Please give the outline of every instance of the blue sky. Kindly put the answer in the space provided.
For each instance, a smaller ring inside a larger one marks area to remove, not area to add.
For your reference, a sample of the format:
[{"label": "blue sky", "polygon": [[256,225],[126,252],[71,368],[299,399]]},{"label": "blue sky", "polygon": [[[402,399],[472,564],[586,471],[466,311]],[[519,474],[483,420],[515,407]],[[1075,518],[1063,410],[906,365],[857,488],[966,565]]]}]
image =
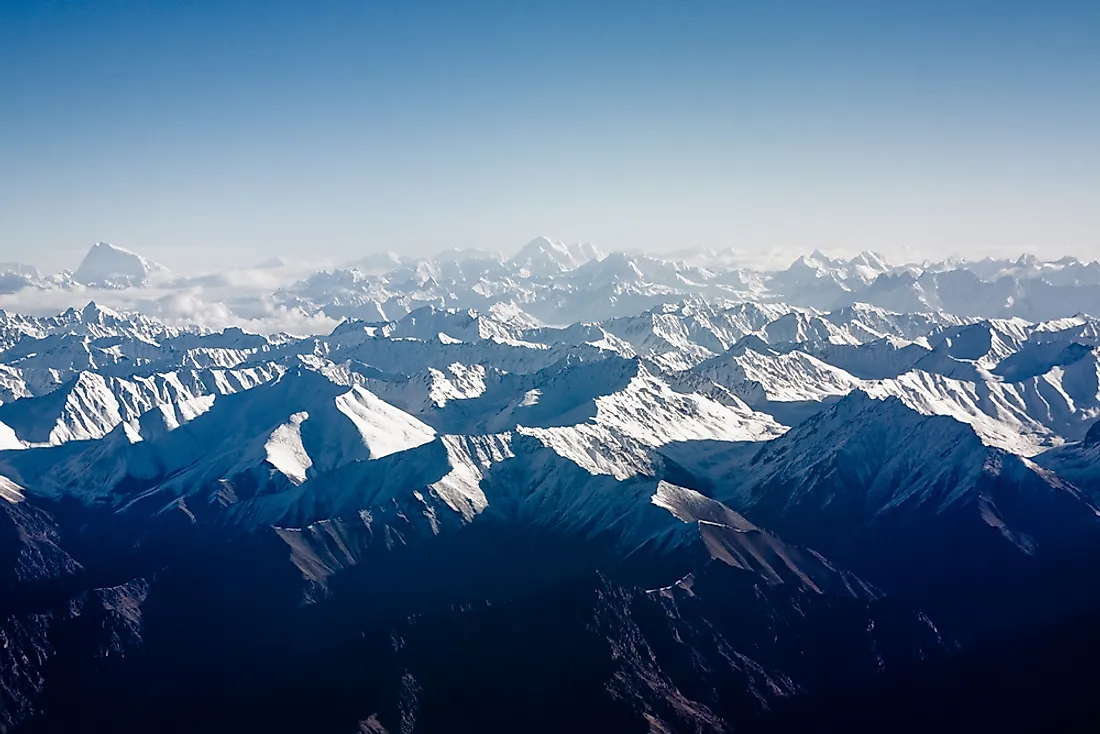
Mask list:
[{"label": "blue sky", "polygon": [[658,251],[693,246],[728,246],[792,256],[800,251],[878,249],[895,258],[1019,253],[1100,255],[1100,2],[747,2],[725,1],[548,3],[184,0],[169,3],[150,0],[0,2],[0,259],[21,259],[53,268],[74,267],[91,241],[108,240],[179,267],[251,262],[273,255],[345,258],[380,249],[421,254],[451,246],[512,250],[537,235]]}]

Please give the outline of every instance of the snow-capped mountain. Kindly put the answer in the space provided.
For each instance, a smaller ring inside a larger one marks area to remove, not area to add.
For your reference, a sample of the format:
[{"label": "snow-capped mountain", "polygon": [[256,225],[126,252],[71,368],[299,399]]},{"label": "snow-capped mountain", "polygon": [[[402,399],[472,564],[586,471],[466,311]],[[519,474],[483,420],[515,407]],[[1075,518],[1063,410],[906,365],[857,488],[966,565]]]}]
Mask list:
[{"label": "snow-capped mountain", "polygon": [[[176,278],[139,254],[102,242],[92,247],[75,272],[41,276],[30,266],[11,264],[0,280],[0,306],[20,311],[20,303],[50,293],[49,301],[67,300],[82,305],[86,289],[108,289],[110,305],[185,324],[191,319],[218,328],[249,323],[269,333],[293,322],[295,334],[326,332],[334,321],[350,318],[371,322],[397,320],[422,306],[488,312],[497,304],[513,304],[548,326],[638,316],[639,312],[700,299],[719,307],[780,303],[817,312],[832,312],[835,324],[859,342],[890,335],[913,340],[920,327],[883,324],[868,313],[851,330],[844,328],[849,309],[874,308],[901,315],[919,313],[930,319],[946,314],[958,324],[968,320],[1022,318],[1036,323],[1100,312],[1100,263],[1083,263],[1070,257],[1047,261],[1030,256],[1013,260],[947,261],[894,265],[873,251],[843,257],[815,251],[778,270],[752,265],[754,258],[729,251],[676,251],[671,254],[606,252],[590,244],[562,243],[540,236],[509,258],[482,250],[445,250],[426,258],[386,253],[366,255],[335,268],[311,272],[282,258],[274,269],[272,259],[253,269]],[[810,327],[828,341],[827,327],[793,323],[774,327],[779,331]],[[145,287],[155,282],[158,294],[150,298]]]},{"label": "snow-capped mountain", "polygon": [[523,247],[511,258],[510,263],[517,268],[521,274],[536,275],[574,270],[589,262],[601,260],[605,255],[590,244],[568,244],[551,240],[546,237],[538,237]]},{"label": "snow-capped mountain", "polygon": [[[1020,632],[1100,611],[1100,588],[1089,580],[1100,554],[1100,321],[1087,315],[1096,283],[1088,264],[1034,259],[892,266],[873,252],[839,258],[816,252],[777,272],[749,271],[735,253],[615,254],[539,238],[510,259],[479,251],[449,251],[427,258],[383,254],[311,274],[284,260],[232,278],[174,278],[134,253],[97,245],[77,272],[61,278],[9,267],[10,277],[35,282],[3,297],[0,319],[0,591],[0,731],[74,729],[78,710],[114,731],[147,731],[175,710],[192,730],[224,726],[226,704],[241,729],[297,723],[316,731],[437,731],[464,715],[483,729],[580,730],[721,731],[760,724],[835,692],[865,691],[890,676],[935,676],[969,650],[1001,649]],[[85,299],[58,314],[12,309],[25,289]],[[251,326],[281,322],[326,325],[295,333]],[[278,723],[256,701],[287,698]],[[564,699],[583,704],[586,715],[558,710]],[[210,691],[237,690],[230,704]],[[192,319],[179,307],[202,300]]]},{"label": "snow-capped mountain", "polygon": [[98,242],[90,249],[73,275],[74,280],[86,286],[100,288],[126,288],[146,285],[152,276],[166,273],[167,269],[128,250],[105,242]]}]

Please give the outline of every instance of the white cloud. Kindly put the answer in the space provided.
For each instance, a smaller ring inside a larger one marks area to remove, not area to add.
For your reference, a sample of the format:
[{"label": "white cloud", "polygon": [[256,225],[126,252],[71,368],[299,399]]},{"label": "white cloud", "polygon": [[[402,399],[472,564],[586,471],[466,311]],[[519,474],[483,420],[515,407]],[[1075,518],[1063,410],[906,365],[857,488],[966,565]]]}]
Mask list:
[{"label": "white cloud", "polygon": [[176,280],[149,287],[114,290],[85,288],[51,289],[26,288],[14,294],[0,296],[0,309],[40,316],[58,314],[71,307],[79,309],[91,301],[118,311],[140,313],[176,326],[195,325],[215,330],[236,326],[250,332],[269,334],[283,332],[297,336],[329,333],[339,322],[323,314],[310,314],[296,308],[287,308],[272,301],[271,293],[280,286],[294,280],[300,273],[294,268],[282,268],[275,270],[228,270],[223,273]]}]

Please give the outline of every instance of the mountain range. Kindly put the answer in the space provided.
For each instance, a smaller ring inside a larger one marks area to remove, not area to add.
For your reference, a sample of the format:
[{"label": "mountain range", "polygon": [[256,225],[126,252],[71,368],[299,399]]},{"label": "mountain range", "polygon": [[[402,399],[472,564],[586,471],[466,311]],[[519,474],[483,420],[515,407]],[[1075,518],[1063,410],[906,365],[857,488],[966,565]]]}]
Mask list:
[{"label": "mountain range", "polygon": [[225,299],[222,315],[294,312],[336,324],[309,335],[213,326],[167,308],[175,292],[227,288],[232,276],[181,276],[121,248],[97,244],[77,271],[49,277],[13,264],[2,279],[10,303],[30,291],[99,298],[56,314],[0,312],[0,732],[58,731],[583,732],[1050,730],[1094,721],[1095,616],[1100,605],[1100,351],[1100,264],[1032,258],[892,266],[873,252],[842,260],[816,252],[775,273],[738,269],[732,252],[683,252],[669,259],[536,239],[510,259],[479,251],[453,251],[418,260],[385,253],[268,288],[288,265],[267,261],[259,290]]},{"label": "mountain range", "polygon": [[1069,256],[1047,261],[1034,256],[974,261],[956,259],[896,264],[869,250],[852,257],[831,257],[819,251],[798,258],[785,269],[765,270],[747,265],[751,258],[734,250],[680,249],[669,255],[635,252],[605,252],[587,243],[569,244],[539,236],[510,257],[483,250],[446,250],[425,258],[379,253],[318,269],[275,256],[253,267],[180,274],[115,244],[96,243],[75,270],[46,275],[31,265],[0,262],[0,305],[9,310],[31,310],[46,316],[52,304],[63,303],[78,308],[91,300],[181,326],[199,323],[217,330],[233,325],[263,332],[326,333],[340,320],[395,321],[422,306],[488,312],[495,308],[517,309],[545,324],[558,326],[630,316],[670,303],[699,298],[719,306],[739,303],[782,304],[807,310],[831,312],[865,304],[900,313],[945,312],[967,318],[1023,318],[1035,323],[1100,311],[1100,261],[1084,262]]}]

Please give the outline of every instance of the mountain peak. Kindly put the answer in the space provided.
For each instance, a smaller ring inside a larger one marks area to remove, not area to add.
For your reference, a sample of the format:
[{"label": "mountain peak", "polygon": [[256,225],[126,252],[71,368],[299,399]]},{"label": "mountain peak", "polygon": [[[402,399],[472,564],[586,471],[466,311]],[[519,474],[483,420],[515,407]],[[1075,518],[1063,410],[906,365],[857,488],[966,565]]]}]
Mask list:
[{"label": "mountain peak", "polygon": [[119,313],[98,304],[92,299],[80,312],[83,321],[87,323],[92,322],[100,322],[104,317],[113,318],[119,318]]},{"label": "mountain peak", "polygon": [[166,268],[126,249],[104,242],[98,242],[91,247],[74,275],[76,281],[87,286],[106,288],[122,288],[146,285],[151,274],[166,272]]},{"label": "mountain peak", "polygon": [[876,270],[883,271],[889,269],[886,259],[880,254],[876,252],[868,250],[864,250],[850,260],[848,264],[855,265],[860,265],[872,268]]},{"label": "mountain peak", "polygon": [[590,244],[580,243],[570,245],[552,240],[544,236],[539,236],[528,243],[511,259],[512,264],[534,275],[550,275],[573,270],[590,261],[603,259],[604,254]]},{"label": "mountain peak", "polygon": [[546,248],[544,247],[554,248],[560,246],[560,245],[544,235],[540,235],[531,240],[525,247],[524,249],[531,248]]}]

